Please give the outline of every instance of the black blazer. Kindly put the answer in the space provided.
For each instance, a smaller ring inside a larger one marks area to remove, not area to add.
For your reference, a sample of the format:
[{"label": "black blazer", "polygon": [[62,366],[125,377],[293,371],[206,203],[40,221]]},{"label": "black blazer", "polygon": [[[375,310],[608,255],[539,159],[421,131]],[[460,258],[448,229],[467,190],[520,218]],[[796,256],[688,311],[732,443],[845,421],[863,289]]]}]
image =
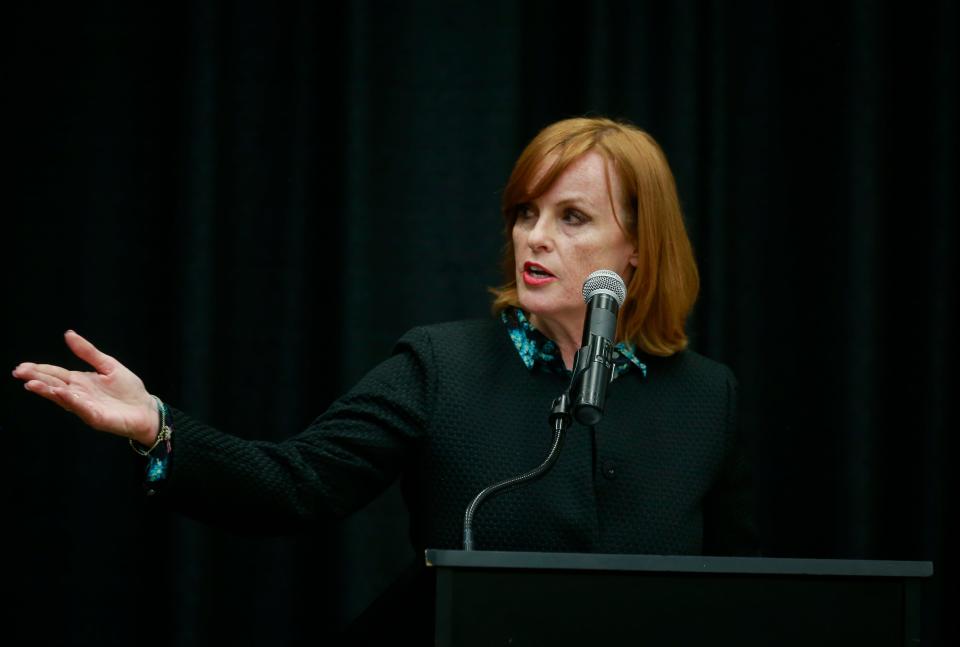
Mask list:
[{"label": "black blazer", "polygon": [[[550,402],[568,386],[564,377],[522,363],[502,323],[492,319],[443,324],[413,329],[398,342],[393,355],[367,375],[306,430],[281,443],[244,440],[212,429],[172,409],[174,436],[169,477],[158,496],[195,518],[241,530],[288,532],[330,517],[341,517],[363,506],[399,476],[411,516],[412,541],[415,548],[461,548],[465,506],[483,487],[539,466],[549,450],[552,433],[547,421]],[[756,549],[749,472],[737,428],[736,381],[728,368],[688,350],[667,358],[643,356],[649,376],[631,370],[610,384],[603,421],[595,427],[571,426],[556,464],[543,479],[487,500],[478,511],[473,525],[477,549],[666,554],[754,554]]]}]

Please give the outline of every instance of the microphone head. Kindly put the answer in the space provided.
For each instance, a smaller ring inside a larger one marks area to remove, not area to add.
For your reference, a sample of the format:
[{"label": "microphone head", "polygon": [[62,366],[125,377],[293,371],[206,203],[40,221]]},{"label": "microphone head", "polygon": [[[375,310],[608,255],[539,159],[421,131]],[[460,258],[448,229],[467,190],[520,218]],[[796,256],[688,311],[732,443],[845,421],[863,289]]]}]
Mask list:
[{"label": "microphone head", "polygon": [[614,298],[617,302],[618,306],[622,306],[626,296],[626,287],[624,281],[616,272],[609,270],[602,269],[593,272],[587,277],[583,285],[582,294],[585,302],[589,302],[591,298],[597,294],[608,294]]}]

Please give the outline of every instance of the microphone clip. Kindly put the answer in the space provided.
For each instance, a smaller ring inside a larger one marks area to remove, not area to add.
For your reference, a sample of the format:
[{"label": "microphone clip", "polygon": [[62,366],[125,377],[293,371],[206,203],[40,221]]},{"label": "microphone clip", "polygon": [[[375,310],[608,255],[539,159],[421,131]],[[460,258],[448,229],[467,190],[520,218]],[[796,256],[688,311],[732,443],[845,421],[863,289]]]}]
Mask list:
[{"label": "microphone clip", "polygon": [[568,427],[572,421],[571,408],[571,400],[568,392],[564,392],[553,401],[549,417],[550,426],[555,430],[562,430]]}]

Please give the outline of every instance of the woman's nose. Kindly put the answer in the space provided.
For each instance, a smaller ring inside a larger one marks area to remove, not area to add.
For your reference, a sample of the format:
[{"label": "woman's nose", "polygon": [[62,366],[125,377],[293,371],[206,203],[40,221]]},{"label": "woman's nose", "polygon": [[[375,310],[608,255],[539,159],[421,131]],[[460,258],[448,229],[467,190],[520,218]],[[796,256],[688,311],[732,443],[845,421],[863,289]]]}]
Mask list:
[{"label": "woman's nose", "polygon": [[532,249],[541,249],[549,251],[552,247],[552,233],[550,230],[550,224],[549,219],[546,214],[542,214],[537,218],[533,227],[529,230],[527,240],[528,246]]}]

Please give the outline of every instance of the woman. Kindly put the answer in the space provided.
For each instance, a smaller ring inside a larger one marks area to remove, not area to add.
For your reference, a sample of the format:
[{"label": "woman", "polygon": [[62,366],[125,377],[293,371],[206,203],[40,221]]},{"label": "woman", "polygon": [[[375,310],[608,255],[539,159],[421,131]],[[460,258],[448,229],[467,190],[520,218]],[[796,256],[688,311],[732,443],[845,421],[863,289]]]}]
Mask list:
[{"label": "woman", "polygon": [[394,352],[302,433],[281,443],[249,441],[216,431],[152,396],[137,376],[74,332],[66,332],[66,344],[95,370],[83,372],[24,362],[13,371],[27,389],[60,405],[96,429],[128,438],[134,450],[148,456],[147,480],[153,492],[184,513],[215,524],[285,531],[356,511],[400,476],[410,513],[413,544],[418,548],[460,548],[464,509],[478,490],[540,464],[550,446],[549,405],[566,387],[583,326],[585,307],[580,291],[589,272],[609,268],[624,277],[629,292],[619,315],[614,380],[609,386],[603,422],[591,428],[574,425],[552,470],[543,479],[486,501],[473,525],[477,548],[494,550],[734,554],[754,551],[748,484],[736,433],[736,383],[729,369],[687,350],[684,323],[698,290],[698,277],[669,167],[656,142],[637,128],[604,119],[570,119],[548,126],[529,144],[517,162],[502,199],[508,243],[504,261],[505,285],[495,291],[494,318],[415,328],[399,341]]}]

